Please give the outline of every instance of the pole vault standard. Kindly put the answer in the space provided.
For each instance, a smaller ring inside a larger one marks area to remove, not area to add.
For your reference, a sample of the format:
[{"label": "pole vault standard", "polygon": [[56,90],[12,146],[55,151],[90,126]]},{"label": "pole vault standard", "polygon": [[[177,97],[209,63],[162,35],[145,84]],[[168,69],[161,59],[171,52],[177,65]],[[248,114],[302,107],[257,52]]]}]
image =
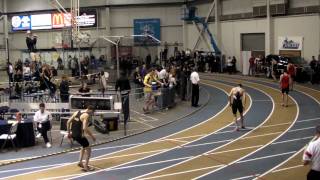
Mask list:
[{"label": "pole vault standard", "polygon": [[65,16],[70,17],[64,19],[71,24],[72,30],[72,41],[71,43],[75,42],[77,46],[78,54],[78,61],[79,75],[81,78],[82,73],[81,71],[80,54],[82,37],[83,37],[80,31],[80,27],[77,19],[80,15],[80,0],[71,0],[70,3],[70,12],[67,11],[59,1],[60,0],[49,0],[50,4],[57,9],[60,13],[64,13]]},{"label": "pole vault standard", "polygon": [[121,77],[120,76],[119,61],[119,45],[121,41],[122,38],[128,38],[130,39],[136,37],[141,37],[150,38],[154,41],[159,44],[161,44],[161,41],[153,36],[151,35],[133,35],[127,36],[121,35],[123,36],[101,36],[100,38],[104,39],[105,40],[114,45],[115,45],[116,49],[116,54],[117,70],[117,78]]}]

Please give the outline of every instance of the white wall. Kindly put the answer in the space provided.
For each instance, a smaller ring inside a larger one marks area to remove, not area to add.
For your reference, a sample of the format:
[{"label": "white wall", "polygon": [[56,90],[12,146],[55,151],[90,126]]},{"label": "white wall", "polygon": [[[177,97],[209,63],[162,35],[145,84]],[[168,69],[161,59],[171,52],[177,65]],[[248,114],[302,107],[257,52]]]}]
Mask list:
[{"label": "white wall", "polygon": [[252,0],[224,0],[222,1],[221,2],[222,10],[222,14],[224,15],[233,14],[244,13],[251,12],[253,11],[252,4]]},{"label": "white wall", "polygon": [[[306,60],[310,60],[312,56],[318,56],[320,49],[320,19],[319,15],[306,15],[304,16],[278,17],[273,19],[273,26],[274,38],[272,41],[274,47],[273,51],[274,55],[279,53],[278,48],[278,36],[304,36],[304,41],[302,55]],[[226,21],[221,22],[221,37],[222,45],[220,48],[223,54],[227,56],[235,56],[239,60],[240,59],[241,43],[241,33],[266,33],[267,25],[266,19],[256,19],[254,20]],[[188,43],[187,47],[192,49],[196,40],[198,36],[198,32],[194,26],[190,24],[188,27]],[[202,40],[197,49],[209,50]],[[209,26],[212,33],[215,31],[214,24],[210,24]],[[238,61],[237,67],[241,69],[242,65],[241,62]]]},{"label": "white wall", "polygon": [[[54,9],[54,7],[48,2],[52,0],[9,0],[5,0],[8,1],[8,12],[17,12],[30,11],[41,10]],[[182,0],[80,0],[80,7],[101,6],[107,5],[107,1],[109,1],[108,4],[111,5],[117,5],[136,4],[144,4],[149,3],[147,4],[158,3],[168,3],[185,2]],[[62,4],[64,8],[69,8],[70,6],[70,0],[59,0],[60,4]]]},{"label": "white wall", "polygon": [[319,15],[310,15],[308,16],[301,16],[283,17],[274,19],[274,32],[275,42],[274,40],[275,53],[278,53],[277,48],[278,50],[278,44],[277,37],[280,36],[300,36],[304,37],[304,39],[302,55],[306,60],[310,60],[312,56],[318,56],[320,47],[320,27],[319,29],[320,24]]},{"label": "white wall", "polygon": [[318,0],[290,0],[289,2],[289,6],[292,8],[298,7],[302,7],[311,6],[320,5],[320,1]]}]

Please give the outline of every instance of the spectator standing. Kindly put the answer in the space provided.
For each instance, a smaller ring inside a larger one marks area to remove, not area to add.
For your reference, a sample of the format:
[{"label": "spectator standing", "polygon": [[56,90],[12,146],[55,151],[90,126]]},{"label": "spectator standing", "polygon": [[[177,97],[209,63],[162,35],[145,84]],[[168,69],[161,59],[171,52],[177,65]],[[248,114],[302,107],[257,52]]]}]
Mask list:
[{"label": "spectator standing", "polygon": [[236,65],[237,61],[234,55],[232,58],[232,69],[233,73],[236,73],[237,72]]},{"label": "spectator standing", "polygon": [[143,84],[143,80],[139,72],[139,67],[136,67],[135,71],[133,75],[133,78],[135,86],[135,95],[136,99],[140,99],[142,96],[143,91],[142,90]]},{"label": "spectator standing", "polygon": [[152,68],[148,71],[150,72],[144,77],[143,85],[144,83],[144,85],[145,103],[143,109],[144,113],[148,113],[155,105],[155,98],[153,92],[153,90],[157,88],[157,84],[162,84],[158,79],[156,72],[154,68]]},{"label": "spectator standing", "polygon": [[107,90],[107,80],[106,73],[103,71],[100,72],[99,80],[100,88],[103,95],[104,97],[104,94]]},{"label": "spectator standing", "polygon": [[199,82],[200,80],[198,72],[197,73],[195,69],[194,69],[190,76],[190,78],[192,85],[192,91],[191,106],[194,107],[198,107],[199,95]]},{"label": "spectator standing", "polygon": [[254,76],[255,74],[255,60],[254,56],[251,56],[249,60],[249,70],[248,75],[250,76]]},{"label": "spectator standing", "polygon": [[146,67],[148,70],[151,66],[151,61],[152,59],[150,54],[149,53],[146,57],[145,64],[146,62]]},{"label": "spectator standing", "polygon": [[11,62],[8,62],[7,65],[7,72],[9,79],[9,83],[13,82],[13,78],[14,72],[13,67]]},{"label": "spectator standing", "polygon": [[229,56],[227,60],[227,69],[230,75],[231,73],[232,75],[233,69],[233,63],[231,57]]},{"label": "spectator standing", "polygon": [[129,96],[131,88],[129,79],[127,77],[125,72],[122,72],[120,78],[116,81],[115,90],[118,91],[119,89],[121,98],[122,105],[122,109],[124,116],[124,122],[126,122],[128,121],[130,116],[129,101]]},{"label": "spectator standing", "polygon": [[290,86],[291,86],[290,90],[292,91],[293,90],[294,82],[296,74],[296,70],[295,66],[291,63],[289,63],[287,67],[287,71],[290,76]]},{"label": "spectator standing", "polygon": [[183,67],[180,73],[180,93],[181,99],[182,101],[186,101],[187,89],[188,78],[187,76],[186,67]]},{"label": "spectator standing", "polygon": [[62,80],[59,87],[60,89],[60,94],[61,102],[64,103],[68,102],[69,100],[69,83],[68,79],[66,75],[63,75],[62,78]]}]

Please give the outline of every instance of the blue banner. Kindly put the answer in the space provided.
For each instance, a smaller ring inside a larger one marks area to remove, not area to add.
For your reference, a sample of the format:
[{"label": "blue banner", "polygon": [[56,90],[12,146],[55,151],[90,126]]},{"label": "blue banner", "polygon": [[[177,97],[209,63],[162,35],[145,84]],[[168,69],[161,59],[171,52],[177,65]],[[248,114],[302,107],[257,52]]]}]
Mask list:
[{"label": "blue banner", "polygon": [[154,37],[159,40],[161,40],[160,37],[161,33],[160,32],[160,19],[134,19],[134,35],[143,35],[146,37],[135,37],[134,40],[135,45],[155,45],[159,44],[157,41],[151,38],[146,36],[146,35],[150,35]]},{"label": "blue banner", "polygon": [[12,19],[12,30],[30,30],[31,28],[31,20],[30,16],[13,16]]}]

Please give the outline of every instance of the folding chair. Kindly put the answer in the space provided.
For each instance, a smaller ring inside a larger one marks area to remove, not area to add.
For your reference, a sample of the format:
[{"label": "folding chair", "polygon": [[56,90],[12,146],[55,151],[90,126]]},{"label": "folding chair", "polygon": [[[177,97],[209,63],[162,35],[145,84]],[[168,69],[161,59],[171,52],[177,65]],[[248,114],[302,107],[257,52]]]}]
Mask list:
[{"label": "folding chair", "polygon": [[[68,138],[67,123],[67,122],[69,118],[67,117],[61,117],[60,120],[60,133],[62,136],[60,144],[60,148],[61,147],[63,142],[65,138]],[[70,146],[72,149],[73,145],[73,141],[74,140],[70,139]]]},{"label": "folding chair", "polygon": [[13,141],[16,137],[17,127],[18,129],[18,123],[14,123],[14,125],[13,123],[8,134],[3,134],[0,136],[0,140],[4,140],[4,142],[1,148],[1,152],[2,151],[6,144],[8,140],[10,140],[12,144],[12,145],[15,149],[17,152],[17,148],[14,142]]}]

